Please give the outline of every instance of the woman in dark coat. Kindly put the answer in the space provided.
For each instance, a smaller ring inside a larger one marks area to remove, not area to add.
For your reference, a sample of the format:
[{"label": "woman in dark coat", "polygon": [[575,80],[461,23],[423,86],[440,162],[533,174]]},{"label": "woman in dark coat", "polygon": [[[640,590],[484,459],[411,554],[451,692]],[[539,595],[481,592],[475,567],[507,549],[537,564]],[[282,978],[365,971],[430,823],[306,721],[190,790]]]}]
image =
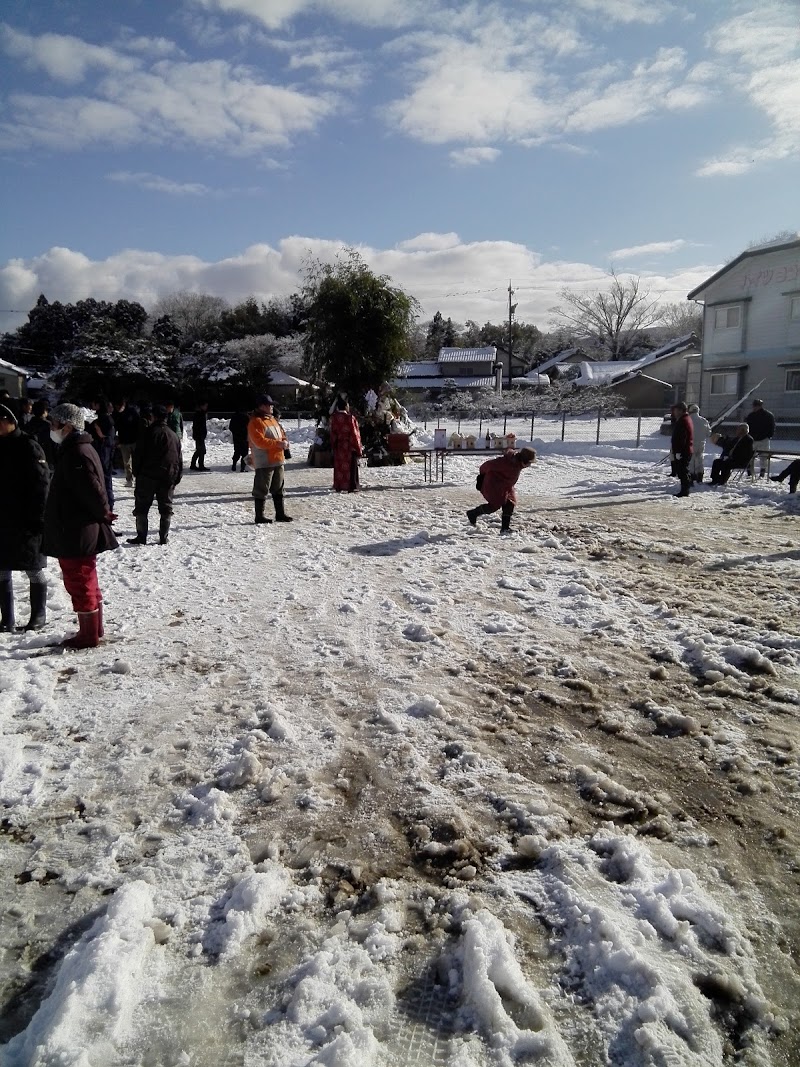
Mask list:
[{"label": "woman in dark coat", "polygon": [[114,517],[110,509],[106,493],[104,472],[89,435],[83,432],[84,418],[81,410],[73,404],[60,404],[49,413],[54,435],[61,445],[46,507],[43,548],[46,554],[58,558],[66,590],[70,594],[79,622],[79,633],[61,643],[70,648],[96,647],[103,634],[102,599],[96,572],[96,555],[103,551],[116,548],[118,544],[110,524]]},{"label": "woman in dark coat", "polygon": [[475,526],[480,515],[489,514],[502,509],[501,533],[509,533],[511,520],[517,499],[515,486],[523,470],[530,466],[536,459],[535,449],[525,447],[516,452],[509,451],[503,455],[482,464],[476,482],[476,487],[487,502],[466,512],[470,525]]},{"label": "woman in dark coat", "polygon": [[37,442],[19,429],[15,415],[8,407],[0,405],[0,631],[11,632],[15,627],[12,571],[26,571],[30,585],[30,618],[24,630],[40,630],[46,622],[46,602],[47,586],[43,568],[46,562],[41,549],[44,514],[50,476],[45,456]]}]

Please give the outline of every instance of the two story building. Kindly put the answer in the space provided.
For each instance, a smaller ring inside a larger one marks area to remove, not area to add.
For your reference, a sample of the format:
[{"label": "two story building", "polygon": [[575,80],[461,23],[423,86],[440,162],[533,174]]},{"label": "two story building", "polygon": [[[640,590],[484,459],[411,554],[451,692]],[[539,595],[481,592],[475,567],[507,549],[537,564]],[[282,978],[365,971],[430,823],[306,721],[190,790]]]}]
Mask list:
[{"label": "two story building", "polygon": [[692,361],[686,400],[698,402],[702,411],[710,417],[728,408],[756,387],[758,397],[776,415],[781,437],[800,437],[800,239],[747,250],[687,295],[689,299],[704,304],[703,344],[699,359]]}]

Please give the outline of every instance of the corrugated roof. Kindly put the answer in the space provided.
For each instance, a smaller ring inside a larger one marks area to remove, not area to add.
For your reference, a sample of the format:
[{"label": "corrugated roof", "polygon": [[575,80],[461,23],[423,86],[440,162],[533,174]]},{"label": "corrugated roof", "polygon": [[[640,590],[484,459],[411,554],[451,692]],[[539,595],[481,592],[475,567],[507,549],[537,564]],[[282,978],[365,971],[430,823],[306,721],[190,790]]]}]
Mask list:
[{"label": "corrugated roof", "polygon": [[454,382],[458,389],[494,388],[495,382],[494,376],[468,377],[454,377],[446,378],[440,375],[435,378],[425,376],[421,377],[406,377],[394,379],[393,386],[400,389],[413,389],[442,388],[446,382]]},{"label": "corrugated roof", "polygon": [[496,357],[496,348],[492,346],[480,348],[441,348],[439,352],[438,363],[456,363],[483,362],[494,361]]},{"label": "corrugated roof", "polygon": [[411,374],[415,377],[439,377],[439,364],[435,361],[421,361],[402,364],[399,371],[399,375],[404,377]]}]

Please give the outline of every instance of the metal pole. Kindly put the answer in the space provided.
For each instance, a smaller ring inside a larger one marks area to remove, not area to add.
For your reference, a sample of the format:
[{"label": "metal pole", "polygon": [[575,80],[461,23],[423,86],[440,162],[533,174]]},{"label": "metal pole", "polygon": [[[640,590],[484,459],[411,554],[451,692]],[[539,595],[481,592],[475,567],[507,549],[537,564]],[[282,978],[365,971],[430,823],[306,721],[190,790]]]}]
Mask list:
[{"label": "metal pole", "polygon": [[482,416],[479,416],[479,436],[482,436]]},{"label": "metal pole", "polygon": [[506,435],[507,427],[507,412],[504,416],[503,430],[503,434]]},{"label": "metal pole", "polygon": [[562,412],[562,417],[561,440],[563,443],[565,439],[566,412]]},{"label": "metal pole", "polygon": [[530,438],[533,442],[534,432],[534,428],[535,412],[531,415],[531,419]]},{"label": "metal pole", "polygon": [[459,413],[457,424],[457,430],[456,432],[460,434],[461,426],[461,416]]},{"label": "metal pole", "polygon": [[598,408],[597,418],[596,437],[596,444],[600,444],[600,436],[601,414],[601,410],[602,409]]},{"label": "metal pole", "polygon": [[637,423],[637,427],[636,448],[640,447],[641,435],[641,431],[642,417],[640,412],[638,418]]}]

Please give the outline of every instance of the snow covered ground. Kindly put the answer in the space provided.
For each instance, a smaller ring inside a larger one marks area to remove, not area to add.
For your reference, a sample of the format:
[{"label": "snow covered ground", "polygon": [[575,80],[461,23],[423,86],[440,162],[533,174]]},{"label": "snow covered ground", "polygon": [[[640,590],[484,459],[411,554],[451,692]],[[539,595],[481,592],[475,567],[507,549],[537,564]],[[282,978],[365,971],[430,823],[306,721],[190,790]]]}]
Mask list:
[{"label": "snow covered ground", "polygon": [[[470,529],[463,512],[474,503],[478,457],[449,457],[443,484],[425,484],[421,464],[363,470],[360,495],[333,495],[330,471],[304,466],[311,428],[290,429],[294,456],[287,469],[289,525],[253,526],[250,474],[230,473],[230,449],[218,427],[209,454],[212,474],[185,474],[169,546],[123,547],[98,559],[108,636],[99,650],[42,655],[46,644],[72,630],[73,615],[52,565],[47,632],[0,636],[0,829],[2,894],[0,1064],[57,1067],[261,1067],[419,1067],[786,1065],[800,1064],[800,863],[800,629],[797,606],[798,500],[776,483],[741,481],[679,501],[661,463],[668,444],[655,433],[643,446],[537,442],[539,461],[522,476],[514,536],[501,539],[497,515]],[[118,482],[119,535],[132,536],[132,493]]]}]

